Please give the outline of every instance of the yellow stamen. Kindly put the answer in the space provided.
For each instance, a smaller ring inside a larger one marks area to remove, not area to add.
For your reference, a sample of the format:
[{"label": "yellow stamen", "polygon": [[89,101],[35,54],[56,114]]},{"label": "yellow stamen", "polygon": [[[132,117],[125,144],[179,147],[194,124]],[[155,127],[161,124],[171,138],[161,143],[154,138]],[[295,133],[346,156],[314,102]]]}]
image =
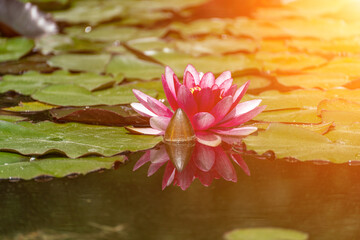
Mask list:
[{"label": "yellow stamen", "polygon": [[196,91],[201,91],[201,88],[198,86],[191,88],[190,90],[192,94]]}]

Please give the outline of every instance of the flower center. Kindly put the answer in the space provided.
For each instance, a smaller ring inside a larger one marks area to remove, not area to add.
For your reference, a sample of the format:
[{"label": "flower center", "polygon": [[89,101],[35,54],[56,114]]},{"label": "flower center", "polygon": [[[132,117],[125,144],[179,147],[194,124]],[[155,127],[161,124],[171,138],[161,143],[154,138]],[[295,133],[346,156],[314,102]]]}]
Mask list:
[{"label": "flower center", "polygon": [[201,88],[198,86],[191,88],[190,90],[193,95],[195,91],[199,91],[197,92],[201,91]]}]

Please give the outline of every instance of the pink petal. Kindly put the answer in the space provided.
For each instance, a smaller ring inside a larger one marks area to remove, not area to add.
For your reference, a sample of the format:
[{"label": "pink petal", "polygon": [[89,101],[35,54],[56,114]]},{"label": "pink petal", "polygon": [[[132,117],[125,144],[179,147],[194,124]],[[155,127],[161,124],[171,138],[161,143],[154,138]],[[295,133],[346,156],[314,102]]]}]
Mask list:
[{"label": "pink petal", "polygon": [[207,72],[202,78],[199,85],[201,89],[206,88],[210,88],[214,85],[215,81],[215,77],[214,77],[213,73],[209,72]]},{"label": "pink petal", "polygon": [[261,99],[254,99],[256,100],[252,100],[240,103],[229,113],[225,116],[221,122],[225,122],[235,118],[254,109],[261,103]]},{"label": "pink petal", "polygon": [[197,143],[195,148],[194,150],[193,157],[194,163],[200,170],[204,172],[208,172],[212,167],[214,165],[215,159],[215,153],[212,147],[207,146],[199,143]]},{"label": "pink petal", "polygon": [[205,88],[203,89],[195,95],[195,99],[198,105],[198,111],[203,112],[210,112],[213,107],[215,98],[213,92],[210,88]]},{"label": "pink petal", "polygon": [[184,72],[184,76],[186,76],[186,73],[189,72],[191,73],[194,79],[195,85],[199,85],[200,81],[199,76],[199,74],[193,65],[189,64],[189,66],[188,64]]},{"label": "pink petal", "polygon": [[238,88],[233,96],[234,104],[233,102],[233,107],[235,107],[240,101],[245,94],[249,86],[250,82],[251,81],[247,81],[246,83],[242,85],[239,89]]},{"label": "pink petal", "polygon": [[223,72],[217,79],[216,77],[215,84],[218,86],[220,86],[222,83],[231,78],[231,73],[230,71],[227,71]]},{"label": "pink petal", "polygon": [[213,172],[208,172],[198,171],[197,174],[197,176],[199,180],[203,185],[208,187],[209,186],[210,186],[214,178],[214,174],[211,173]]},{"label": "pink petal", "polygon": [[156,130],[158,129],[148,128],[139,128],[131,127],[127,127],[125,128],[132,132],[137,133],[148,135],[163,135],[164,133],[164,131]]},{"label": "pink petal", "polygon": [[148,177],[152,175],[158,170],[159,170],[159,168],[165,164],[165,162],[162,162],[158,163],[151,163],[148,169],[147,177],[148,175]]},{"label": "pink petal", "polygon": [[233,128],[224,130],[218,129],[212,129],[211,131],[217,134],[223,135],[240,136],[245,136],[250,134],[256,131],[257,129],[257,127],[253,127],[249,126],[251,127],[247,127]]},{"label": "pink petal", "polygon": [[150,119],[150,126],[155,129],[165,132],[166,129],[171,119],[172,118],[166,117],[153,117],[151,118]]},{"label": "pink petal", "polygon": [[194,130],[206,130],[211,127],[214,123],[215,122],[215,118],[214,116],[207,112],[198,112],[200,113],[196,113],[193,117],[193,124]]},{"label": "pink petal", "polygon": [[193,182],[196,168],[192,162],[189,162],[184,170],[180,172],[177,172],[176,179],[176,183],[182,190],[186,190],[191,184]]},{"label": "pink petal", "polygon": [[146,151],[144,155],[137,161],[133,168],[133,171],[137,170],[139,168],[145,164],[146,163],[150,161],[150,152],[151,150],[147,151]]},{"label": "pink petal", "polygon": [[237,85],[235,84],[231,86],[228,90],[228,91],[223,94],[224,98],[226,96],[232,95],[230,96],[234,96],[235,92],[236,94],[237,89]]},{"label": "pink petal", "polygon": [[172,163],[170,162],[168,162],[165,169],[163,178],[162,183],[162,190],[163,190],[173,182],[175,175],[176,170]]},{"label": "pink petal", "polygon": [[174,80],[174,76],[175,74],[174,72],[170,67],[166,66],[165,69],[165,77],[166,83],[171,93],[175,96],[176,96]]},{"label": "pink petal", "polygon": [[227,113],[228,115],[229,110],[230,110],[233,103],[233,99],[232,96],[227,96],[218,102],[211,111],[211,113],[214,117],[215,115],[215,122],[218,122],[222,120]]},{"label": "pink petal", "polygon": [[217,147],[215,151],[216,151],[216,155],[215,168],[216,170],[225,180],[230,181],[236,182],[237,180],[237,176],[234,167],[231,163],[228,157],[224,151],[221,147]]},{"label": "pink petal", "polygon": [[261,106],[252,110],[237,117],[233,119],[226,122],[220,124],[219,127],[232,127],[240,125],[252,119],[266,108],[266,106]]},{"label": "pink petal", "polygon": [[190,91],[186,86],[183,85],[179,88],[177,97],[178,105],[181,109],[183,109],[189,118],[190,119],[192,119],[192,116],[198,111],[197,104],[193,96]]},{"label": "pink petal", "polygon": [[157,115],[151,111],[142,104],[140,103],[132,103],[130,104],[133,109],[138,113],[143,116],[148,117],[153,117]]},{"label": "pink petal", "polygon": [[164,104],[157,100],[149,97],[147,98],[148,108],[157,115],[160,116],[169,117],[171,118],[173,114],[171,110],[167,108]]},{"label": "pink petal", "polygon": [[200,143],[211,147],[215,147],[221,144],[221,137],[217,135],[211,133],[205,132],[196,132],[196,137],[198,142]]},{"label": "pink petal", "polygon": [[173,110],[175,111],[177,110],[178,106],[176,99],[176,95],[170,89],[167,82],[163,74],[162,77],[162,81],[164,92],[169,103]]},{"label": "pink petal", "polygon": [[164,163],[168,161],[169,159],[169,157],[166,150],[165,145],[160,145],[162,146],[158,149],[154,149],[150,151],[150,161],[153,163]]},{"label": "pink petal", "polygon": [[132,91],[137,99],[138,99],[140,103],[144,105],[144,106],[148,108],[148,104],[147,99],[148,97],[152,98],[151,97],[144,93],[136,89],[132,89]]},{"label": "pink petal", "polygon": [[188,89],[190,89],[194,87],[195,87],[195,83],[193,75],[189,72],[185,72],[183,83]]},{"label": "pink petal", "polygon": [[245,173],[246,175],[250,176],[250,171],[246,163],[240,155],[236,154],[237,155],[233,154],[230,154],[231,157],[233,161],[239,165]]},{"label": "pink petal", "polygon": [[233,80],[232,78],[229,79],[224,81],[219,87],[221,90],[222,88],[222,93],[226,93],[230,88],[232,86]]}]

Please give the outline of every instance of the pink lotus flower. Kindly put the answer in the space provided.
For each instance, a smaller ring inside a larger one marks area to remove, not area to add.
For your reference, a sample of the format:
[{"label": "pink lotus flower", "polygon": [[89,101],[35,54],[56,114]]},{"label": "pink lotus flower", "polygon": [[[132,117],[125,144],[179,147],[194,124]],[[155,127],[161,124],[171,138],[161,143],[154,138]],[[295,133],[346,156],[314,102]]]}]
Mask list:
[{"label": "pink lotus flower", "polygon": [[204,74],[198,73],[193,65],[188,65],[184,73],[183,84],[180,83],[170,66],[165,68],[165,75],[162,75],[162,83],[166,97],[172,109],[171,110],[161,102],[133,88],[133,92],[140,103],[132,103],[131,105],[134,110],[143,116],[150,117],[150,124],[151,128],[131,128],[131,130],[140,133],[154,135],[164,135],[166,129],[173,114],[179,108],[183,109],[190,120],[196,135],[197,141],[210,146],[216,146],[220,144],[222,136],[244,136],[252,133],[256,131],[256,127],[249,126],[237,127],[253,118],[263,110],[266,106],[259,106],[262,100],[253,100],[239,103],[248,88],[250,82],[247,82],[239,88],[233,82],[230,71],[223,72],[220,76],[215,79],[214,75],[210,72]]},{"label": "pink lotus flower", "polygon": [[220,179],[222,178],[227,181],[237,182],[237,177],[235,169],[231,162],[233,161],[242,168],[246,175],[250,175],[249,169],[245,162],[242,158],[240,154],[232,151],[231,145],[224,143],[216,147],[210,147],[197,142],[191,156],[190,160],[182,171],[177,170],[166,150],[165,144],[161,144],[158,148],[147,150],[144,155],[140,158],[134,166],[133,170],[136,170],[148,162],[150,162],[148,170],[148,176],[151,176],[163,166],[166,165],[163,177],[162,186],[163,190],[172,183],[177,186],[179,186],[183,191],[187,189],[195,179],[199,179],[204,186],[208,186],[212,183],[213,179]]}]

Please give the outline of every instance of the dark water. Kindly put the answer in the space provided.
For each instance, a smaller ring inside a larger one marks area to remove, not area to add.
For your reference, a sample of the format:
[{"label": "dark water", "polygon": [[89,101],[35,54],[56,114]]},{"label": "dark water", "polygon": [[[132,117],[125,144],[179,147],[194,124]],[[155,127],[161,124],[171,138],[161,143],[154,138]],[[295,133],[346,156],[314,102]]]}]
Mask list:
[{"label": "dark water", "polygon": [[216,179],[210,187],[204,187],[196,180],[186,192],[177,187],[171,186],[161,191],[162,171],[157,172],[153,177],[146,177],[146,166],[135,172],[131,172],[135,160],[119,168],[101,173],[94,173],[73,179],[64,178],[45,182],[26,181],[11,183],[5,181],[0,183],[0,225],[1,239],[157,239],[223,239],[223,234],[236,228],[253,227],[278,227],[294,229],[308,233],[311,239],[321,240],[336,239],[360,239],[360,200],[359,167],[346,165],[317,165],[313,163],[291,163],[279,160],[273,161],[248,158],[246,161],[251,171],[251,177],[246,176],[238,167],[238,182],[234,183]]}]

